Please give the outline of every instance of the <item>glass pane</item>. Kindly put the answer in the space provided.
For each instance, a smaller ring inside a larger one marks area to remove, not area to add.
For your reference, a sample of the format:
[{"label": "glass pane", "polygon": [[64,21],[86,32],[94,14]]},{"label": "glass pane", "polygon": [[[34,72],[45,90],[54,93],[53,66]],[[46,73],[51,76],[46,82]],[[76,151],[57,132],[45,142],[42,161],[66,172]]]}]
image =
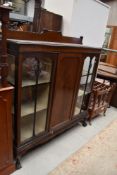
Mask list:
[{"label": "glass pane", "polygon": [[[14,86],[15,86],[15,57],[12,55],[8,55],[8,61],[7,59],[9,67],[9,71],[7,79],[10,84]],[[14,90],[13,92],[12,105],[12,114],[14,114]]]},{"label": "glass pane", "polygon": [[26,7],[24,6],[26,6],[24,2],[25,1],[19,0],[12,0],[13,4],[13,13],[15,13],[25,15],[26,11]]},{"label": "glass pane", "polygon": [[75,108],[74,115],[78,115],[80,112],[82,104],[84,92],[83,90],[79,89],[78,96],[77,94],[77,99]]},{"label": "glass pane", "polygon": [[31,114],[27,116],[21,118],[21,142],[22,142],[32,137],[33,135],[33,115]]},{"label": "glass pane", "polygon": [[22,89],[21,104],[21,141],[24,141],[24,139],[28,139],[28,138],[32,137],[33,133],[33,124],[34,112],[35,92],[35,86],[31,86],[23,88]]},{"label": "glass pane", "polygon": [[46,121],[47,110],[45,109],[36,113],[36,120],[35,129],[35,133],[36,135],[44,131],[45,131]]},{"label": "glass pane", "polygon": [[90,57],[86,57],[84,63],[82,74],[82,76],[87,75],[89,67],[90,61]]},{"label": "glass pane", "polygon": [[[80,82],[80,86],[77,97],[76,104],[75,108],[74,115],[78,115],[80,112],[82,108],[83,111],[86,101],[85,99],[87,99],[89,93],[90,93],[92,85],[92,78],[95,65],[96,61],[96,57],[90,58],[91,57],[86,57],[86,60],[85,58],[83,69],[81,78]],[[90,67],[90,71],[89,69]],[[89,71],[89,75],[88,73]]]},{"label": "glass pane", "polygon": [[23,88],[22,87],[22,91],[21,104],[21,116],[24,116],[34,113],[34,109],[35,95],[35,87],[31,86]]},{"label": "glass pane", "polygon": [[52,66],[52,60],[48,58],[41,58],[43,59],[39,59],[39,73],[40,71],[39,76],[38,84],[45,83],[51,82],[50,81]]},{"label": "glass pane", "polygon": [[90,93],[92,85],[92,75],[89,75],[88,78],[86,89],[86,90],[85,94]]},{"label": "glass pane", "polygon": [[47,110],[48,104],[49,90],[49,86],[48,84],[45,84],[38,86],[37,97],[36,113],[36,124],[35,133],[37,134],[45,130],[46,122]]},{"label": "glass pane", "polygon": [[27,86],[35,85],[36,83],[36,77],[38,77],[38,84],[46,83],[50,82],[50,78],[52,66],[52,61],[50,59],[46,58],[41,59],[40,57],[39,59],[33,58],[26,58],[23,63],[23,76],[22,74],[23,79],[22,83],[22,87]]},{"label": "glass pane", "polygon": [[15,85],[15,57],[11,55],[8,55],[8,60],[9,70],[8,79],[7,77],[8,82],[12,84],[13,85]]},{"label": "glass pane", "polygon": [[87,80],[87,76],[83,76],[82,78],[81,76],[81,81],[80,82],[82,88],[83,86],[83,90]]},{"label": "glass pane", "polygon": [[36,77],[38,66],[38,60],[37,62],[36,58],[26,58],[23,63],[22,68],[23,69],[22,72],[22,87],[27,86],[35,85],[36,83]]},{"label": "glass pane", "polygon": [[[81,77],[81,83],[80,81],[81,87],[82,88],[80,89],[85,90],[85,86],[86,86],[86,90],[85,94],[90,93],[92,85],[92,75],[89,75],[88,77],[88,81],[87,78],[87,76],[85,76]],[[87,81],[87,85],[86,82],[86,80]]]},{"label": "glass pane", "polygon": [[47,108],[48,104],[48,100],[49,90],[49,85],[47,84],[39,86],[38,85],[37,96],[37,103],[36,107],[37,111],[40,111]]},{"label": "glass pane", "polygon": [[91,61],[91,62],[90,74],[92,74],[95,66],[96,61],[96,57],[93,57]]}]

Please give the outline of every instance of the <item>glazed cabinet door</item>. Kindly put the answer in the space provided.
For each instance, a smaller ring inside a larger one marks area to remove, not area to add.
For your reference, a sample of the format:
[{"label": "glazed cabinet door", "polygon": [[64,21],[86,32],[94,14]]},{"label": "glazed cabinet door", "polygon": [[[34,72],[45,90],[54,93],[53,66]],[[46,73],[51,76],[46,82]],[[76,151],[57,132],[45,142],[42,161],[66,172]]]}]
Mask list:
[{"label": "glazed cabinet door", "polygon": [[75,91],[77,86],[79,82],[83,64],[83,59],[81,59],[81,55],[79,54],[74,54],[68,53],[70,54],[63,53],[62,55],[61,53],[58,59],[57,69],[56,76],[55,85],[54,89],[55,89],[53,97],[53,103],[52,107],[51,120],[50,127],[62,127],[62,126],[67,124],[71,119],[72,103],[73,103]]},{"label": "glazed cabinet door", "polygon": [[43,54],[41,54],[37,57],[28,57],[23,60],[22,67],[22,74],[21,103],[21,109],[20,126],[21,124],[20,131],[20,136],[21,142],[28,141],[28,139],[32,139],[37,136],[40,135],[44,134],[47,130],[47,124],[49,113],[48,115],[49,105],[49,101],[51,85],[52,76],[52,72],[54,64],[54,62],[52,58],[52,54],[49,58],[49,55]]},{"label": "glazed cabinet door", "polygon": [[73,117],[77,117],[80,113],[86,111],[88,106],[89,98],[92,88],[95,77],[96,72],[97,68],[98,60],[96,56],[95,55],[92,55],[84,57],[84,63],[81,76],[80,79],[80,83],[78,89],[77,87],[77,92],[75,106]]},{"label": "glazed cabinet door", "polygon": [[[29,55],[24,55],[19,56],[19,59],[16,58],[12,56],[9,57],[10,73],[8,79],[15,87],[15,98],[14,102],[15,114],[14,112],[15,118],[15,127],[17,132],[15,137],[16,139],[17,145],[26,144],[24,143],[29,142],[34,139],[43,135],[47,132],[48,128],[49,112],[50,105],[51,87],[52,85],[55,66],[55,60],[56,54],[46,53],[38,53],[36,56],[35,54]],[[15,81],[13,80],[15,77]]]}]

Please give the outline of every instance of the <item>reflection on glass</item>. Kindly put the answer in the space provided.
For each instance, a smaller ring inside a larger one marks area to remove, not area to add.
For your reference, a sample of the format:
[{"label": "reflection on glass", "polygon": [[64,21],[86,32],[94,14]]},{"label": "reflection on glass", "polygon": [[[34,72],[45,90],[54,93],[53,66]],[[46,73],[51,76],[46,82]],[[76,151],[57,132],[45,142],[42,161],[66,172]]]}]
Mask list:
[{"label": "reflection on glass", "polygon": [[91,61],[91,62],[90,74],[94,73],[93,72],[96,61],[96,57],[93,57]]},{"label": "reflection on glass", "polygon": [[8,59],[9,69],[9,73],[7,78],[8,82],[12,84],[13,85],[15,85],[15,57],[11,55],[8,55]]},{"label": "reflection on glass", "polygon": [[85,75],[87,75],[90,63],[90,57],[86,57],[84,63],[82,74],[82,76]]},{"label": "reflection on glass", "polygon": [[23,63],[22,68],[22,86],[24,87],[25,86],[29,86],[37,84],[36,83],[36,76],[38,65],[38,60],[37,62],[36,58],[26,58]]},{"label": "reflection on glass", "polygon": [[82,76],[81,79],[80,83],[82,91],[83,89],[84,91],[86,87],[86,89],[85,94],[89,93],[91,89],[92,83],[92,75],[87,75],[89,76]]},{"label": "reflection on glass", "polygon": [[29,86],[29,87],[22,88],[21,104],[21,141],[23,141],[33,136],[33,126],[34,112],[35,96],[35,88],[33,86]]},{"label": "reflection on glass", "polygon": [[52,65],[52,61],[51,60],[47,58],[39,59],[38,60],[35,58],[26,58],[24,62],[23,63],[23,73],[22,78],[23,76],[22,86],[25,87],[23,86],[28,86],[35,85],[36,83],[36,79],[38,76],[38,84],[46,83],[50,82],[50,78]]},{"label": "reflection on glass", "polygon": [[77,97],[76,104],[75,108],[74,115],[78,115],[80,112],[82,104],[84,92],[83,90],[79,89],[79,91]]},{"label": "reflection on glass", "polygon": [[79,114],[81,111],[82,110],[84,109],[85,103],[85,97],[89,94],[91,90],[92,84],[93,71],[95,66],[95,61],[96,57],[90,58],[91,57],[86,57],[84,63],[82,74],[80,82],[80,85],[77,97],[76,102],[74,113],[74,116]]},{"label": "reflection on glass", "polygon": [[92,85],[92,75],[89,75],[88,78],[86,89],[85,94],[90,93]]},{"label": "reflection on glass", "polygon": [[50,82],[51,73],[52,65],[52,60],[48,58],[42,58],[44,59],[39,59],[39,73],[40,71],[39,75],[38,84]]}]

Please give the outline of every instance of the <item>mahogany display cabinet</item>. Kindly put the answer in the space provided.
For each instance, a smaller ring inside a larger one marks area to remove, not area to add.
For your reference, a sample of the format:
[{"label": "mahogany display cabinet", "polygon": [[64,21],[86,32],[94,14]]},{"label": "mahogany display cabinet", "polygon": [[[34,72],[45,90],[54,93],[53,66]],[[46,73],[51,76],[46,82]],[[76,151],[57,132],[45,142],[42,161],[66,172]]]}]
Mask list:
[{"label": "mahogany display cabinet", "polygon": [[101,49],[99,48],[92,48],[76,44],[61,43],[53,42],[38,41],[8,40],[8,46],[9,60],[10,70],[8,80],[15,88],[14,95],[13,116],[14,114],[14,140],[17,159],[24,154],[29,150],[37,146],[46,142],[54,137],[59,134],[80,122],[86,127],[86,120],[88,116],[87,111],[88,101],[91,91],[92,87],[95,77],[100,55]]}]

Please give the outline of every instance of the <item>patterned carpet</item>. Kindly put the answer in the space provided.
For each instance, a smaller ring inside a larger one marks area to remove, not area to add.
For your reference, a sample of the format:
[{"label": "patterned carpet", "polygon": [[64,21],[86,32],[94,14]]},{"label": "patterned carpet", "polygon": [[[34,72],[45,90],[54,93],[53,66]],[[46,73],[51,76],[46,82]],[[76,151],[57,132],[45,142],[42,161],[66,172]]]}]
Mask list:
[{"label": "patterned carpet", "polygon": [[83,147],[76,152],[63,162],[56,168],[51,172],[47,175],[117,175],[117,120],[115,121],[114,121],[102,131],[91,140]]}]

